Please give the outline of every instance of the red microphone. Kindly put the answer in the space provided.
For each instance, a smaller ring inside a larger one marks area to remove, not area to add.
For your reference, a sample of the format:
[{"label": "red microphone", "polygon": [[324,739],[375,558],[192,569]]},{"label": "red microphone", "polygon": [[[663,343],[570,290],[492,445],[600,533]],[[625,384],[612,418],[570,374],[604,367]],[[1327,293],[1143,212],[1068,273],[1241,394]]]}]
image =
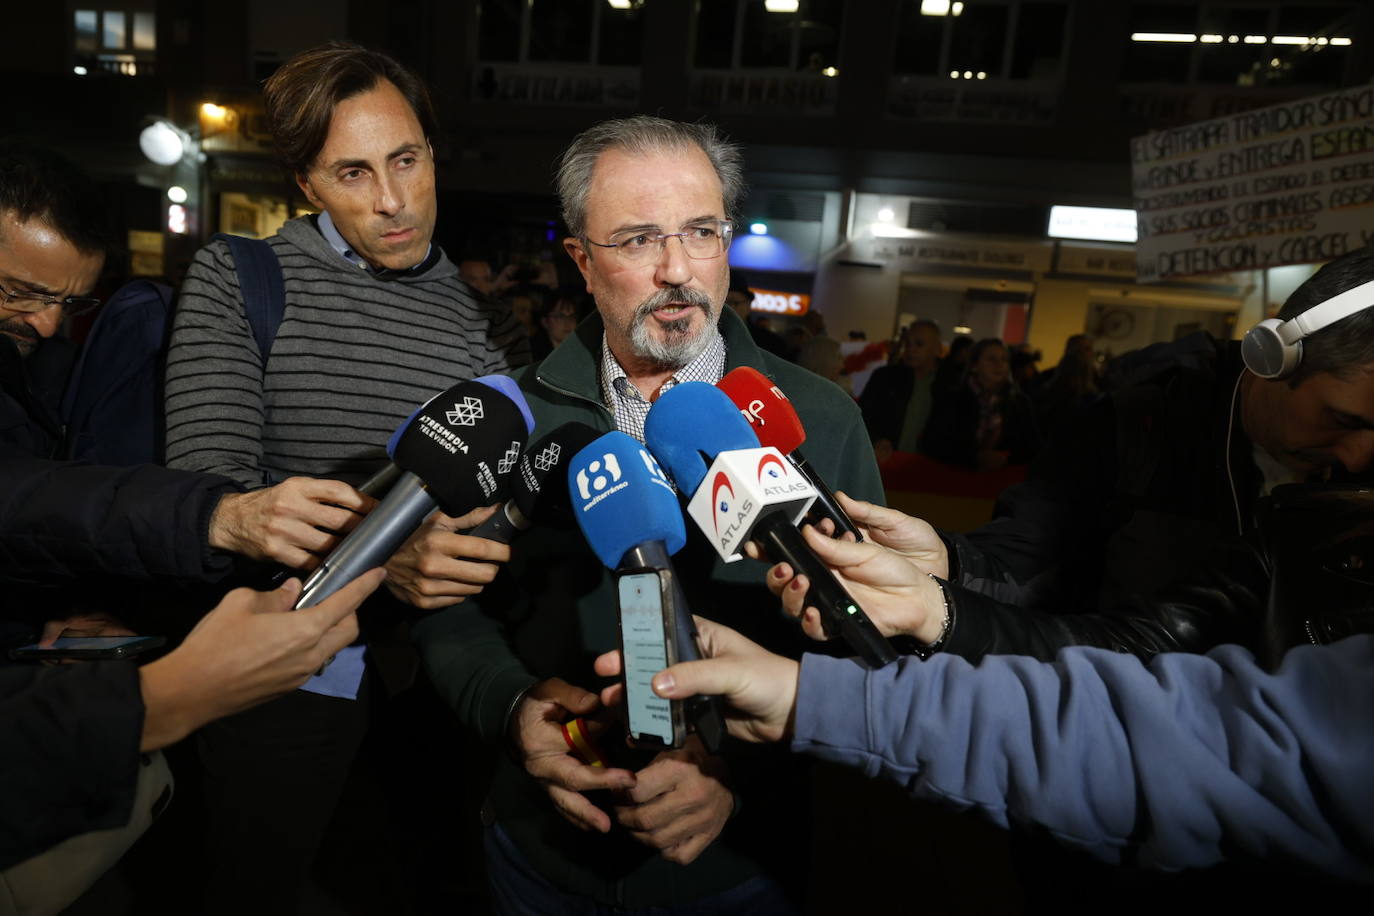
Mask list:
[{"label": "red microphone", "polygon": [[782,391],[769,379],[757,370],[749,367],[738,367],[725,375],[717,385],[734,403],[749,422],[761,445],[774,447],[784,454],[815,488],[818,496],[809,515],[832,519],[836,527],[835,536],[850,532],[859,541],[864,540],[857,527],[839,505],[830,489],[807,462],[799,447],[805,441],[806,435],[798,414]]}]

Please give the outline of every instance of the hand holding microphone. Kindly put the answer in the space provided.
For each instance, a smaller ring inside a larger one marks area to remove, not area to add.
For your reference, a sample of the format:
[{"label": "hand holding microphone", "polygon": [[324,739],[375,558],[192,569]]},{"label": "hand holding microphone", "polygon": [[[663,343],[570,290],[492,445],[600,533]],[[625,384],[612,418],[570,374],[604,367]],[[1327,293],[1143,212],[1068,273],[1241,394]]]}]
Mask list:
[{"label": "hand holding microphone", "polygon": [[773,559],[783,561],[809,578],[808,604],[818,608],[826,631],[843,636],[850,647],[875,669],[892,662],[897,655],[863,611],[808,546],[795,526],[812,503],[815,489],[772,448],[758,448],[756,436],[729,398],[716,387],[688,381],[665,392],[650,410],[645,425],[646,442],[684,492],[692,494],[687,511],[725,561],[737,560],[746,541],[758,540]]},{"label": "hand holding microphone", "polygon": [[670,557],[685,544],[686,532],[676,494],[660,467],[639,443],[621,432],[609,432],[582,448],[567,465],[568,490],[576,520],[594,553],[609,568],[616,571],[622,639],[626,647],[643,649],[631,659],[635,677],[645,679],[630,695],[630,736],[643,746],[671,748],[682,746],[686,727],[694,727],[710,753],[717,751],[725,731],[717,704],[708,697],[692,697],[681,708],[654,702],[646,687],[651,665],[698,658],[698,647],[686,598]]},{"label": "hand holding microphone", "polygon": [[[388,454],[404,472],[381,503],[354,528],[307,581],[297,607],[310,607],[363,572],[386,563],[437,507],[455,518],[504,498],[507,482],[534,422],[516,384],[506,377],[490,376],[454,385],[418,408],[408,421],[399,427],[388,444]],[[398,598],[453,604],[462,597],[416,595],[402,586]],[[492,559],[500,552],[491,542],[483,541],[471,546],[481,557],[490,549]],[[387,568],[390,574],[402,579],[411,567],[401,563],[398,569]]]}]

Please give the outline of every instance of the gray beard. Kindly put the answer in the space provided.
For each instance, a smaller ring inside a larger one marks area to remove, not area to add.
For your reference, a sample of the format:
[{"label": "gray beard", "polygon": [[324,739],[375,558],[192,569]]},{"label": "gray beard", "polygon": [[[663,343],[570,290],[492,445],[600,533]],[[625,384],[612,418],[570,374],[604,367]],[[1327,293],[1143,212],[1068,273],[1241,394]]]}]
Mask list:
[{"label": "gray beard", "polygon": [[[641,304],[630,322],[628,337],[635,356],[649,362],[657,369],[675,371],[686,365],[700,355],[709,344],[718,313],[707,294],[693,288],[684,287],[679,289],[661,289]],[[705,312],[707,319],[695,337],[690,332],[692,313],[687,311],[681,318],[668,322],[657,322],[664,335],[660,341],[650,333],[648,323],[654,310],[673,302],[700,308]]]}]

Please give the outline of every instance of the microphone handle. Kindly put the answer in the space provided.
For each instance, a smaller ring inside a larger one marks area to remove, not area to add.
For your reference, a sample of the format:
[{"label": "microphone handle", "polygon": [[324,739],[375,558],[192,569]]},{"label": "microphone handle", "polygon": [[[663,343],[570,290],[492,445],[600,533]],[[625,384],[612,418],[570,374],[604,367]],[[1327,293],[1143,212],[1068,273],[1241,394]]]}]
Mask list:
[{"label": "microphone handle", "polygon": [[389,463],[358,487],[358,491],[364,494],[380,498],[384,497],[400,478],[404,472],[394,461]]},{"label": "microphone handle", "polygon": [[857,542],[863,542],[863,536],[852,520],[837,502],[833,493],[820,476],[807,462],[799,449],[795,449],[789,454],[795,465],[813,486],[817,494],[816,501],[808,514],[831,519],[836,527],[835,536],[838,537],[847,532],[853,534]]},{"label": "microphone handle", "polygon": [[472,536],[480,537],[506,544],[510,544],[515,535],[529,528],[532,523],[523,514],[513,500],[509,500],[488,519],[466,533]]},{"label": "microphone handle", "polygon": [[803,607],[814,606],[818,608],[827,635],[840,635],[853,650],[873,669],[879,669],[896,660],[897,654],[860,607],[835,578],[831,571],[807,546],[801,534],[781,511],[771,511],[762,516],[749,536],[763,544],[773,560],[787,562],[796,574],[805,574],[811,582]]},{"label": "microphone handle", "polygon": [[[701,658],[697,631],[678,577],[662,541],[645,541],[627,551],[620,565],[668,570],[671,585],[671,600],[679,661],[695,661]],[[707,750],[713,754],[719,753],[726,731],[721,705],[718,696],[695,695],[683,701],[683,710],[687,721],[691,722]]]},{"label": "microphone handle", "polygon": [[306,581],[294,609],[311,608],[366,571],[384,564],[437,506],[424,484],[416,475],[407,472],[402,475],[384,501],[365,517],[325,559]]}]

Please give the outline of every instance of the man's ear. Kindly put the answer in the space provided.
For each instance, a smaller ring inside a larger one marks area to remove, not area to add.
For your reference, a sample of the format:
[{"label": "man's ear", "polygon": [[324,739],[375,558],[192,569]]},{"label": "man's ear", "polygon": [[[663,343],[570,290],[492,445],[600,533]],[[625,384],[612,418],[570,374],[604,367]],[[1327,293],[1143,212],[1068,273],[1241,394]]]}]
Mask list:
[{"label": "man's ear", "polygon": [[323,203],[315,193],[307,175],[298,171],[295,175],[295,180],[298,186],[311,204],[318,209],[322,210],[326,209]]},{"label": "man's ear", "polygon": [[563,242],[565,249],[576,265],[583,277],[588,293],[592,293],[590,284],[589,269],[590,256],[580,240],[575,237],[567,237]]}]

